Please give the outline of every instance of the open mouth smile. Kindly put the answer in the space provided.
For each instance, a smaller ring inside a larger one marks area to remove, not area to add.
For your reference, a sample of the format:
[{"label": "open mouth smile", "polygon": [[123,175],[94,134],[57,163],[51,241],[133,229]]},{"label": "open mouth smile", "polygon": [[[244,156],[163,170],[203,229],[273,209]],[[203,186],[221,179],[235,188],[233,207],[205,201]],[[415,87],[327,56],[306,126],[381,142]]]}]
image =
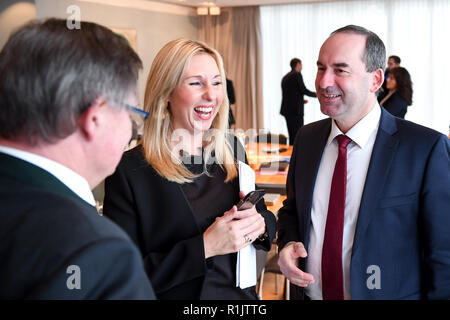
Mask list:
[{"label": "open mouth smile", "polygon": [[199,106],[194,108],[194,110],[197,116],[202,120],[208,120],[212,117],[214,106],[212,105],[208,106]]},{"label": "open mouth smile", "polygon": [[343,96],[340,94],[322,93],[321,96],[320,100],[324,102],[330,102],[335,101],[341,98]]}]

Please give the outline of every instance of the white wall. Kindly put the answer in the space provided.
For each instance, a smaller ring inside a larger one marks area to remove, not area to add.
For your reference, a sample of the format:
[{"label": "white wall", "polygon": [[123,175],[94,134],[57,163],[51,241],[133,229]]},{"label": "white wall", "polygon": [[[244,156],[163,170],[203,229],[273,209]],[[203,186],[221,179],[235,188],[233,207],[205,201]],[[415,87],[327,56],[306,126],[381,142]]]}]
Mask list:
[{"label": "white wall", "polygon": [[70,0],[36,0],[37,19],[50,17],[67,18],[72,14],[67,13],[67,8],[71,5],[76,5],[80,8],[81,16],[81,20],[95,22],[110,27],[129,29],[135,29],[137,32],[137,52],[143,62],[144,67],[140,74],[138,87],[139,103],[142,104],[145,90],[146,79],[152,62],[157,53],[167,41],[183,37],[197,39],[197,16],[193,9],[180,6],[159,4],[155,2],[138,0],[124,1],[119,2],[114,0],[78,1]]},{"label": "white wall", "polygon": [[0,48],[2,48],[8,39],[12,31],[13,31],[22,25],[36,18],[36,8],[33,0],[28,0],[2,0],[0,3]]}]

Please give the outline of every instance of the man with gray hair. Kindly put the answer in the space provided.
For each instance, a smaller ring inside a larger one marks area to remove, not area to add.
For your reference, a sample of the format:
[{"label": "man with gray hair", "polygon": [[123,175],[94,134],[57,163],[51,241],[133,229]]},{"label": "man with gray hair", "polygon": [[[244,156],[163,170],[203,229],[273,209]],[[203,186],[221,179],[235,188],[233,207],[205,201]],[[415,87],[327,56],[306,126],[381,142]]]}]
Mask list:
[{"label": "man with gray hair", "polygon": [[43,22],[32,22],[17,30],[9,39],[0,54],[0,231],[2,240],[0,247],[0,299],[154,299],[154,293],[143,268],[141,256],[128,237],[118,226],[97,213],[91,190],[107,176],[113,173],[130,138],[132,124],[130,117],[136,110],[130,106],[136,104],[136,81],[142,62],[124,39],[106,28],[93,23],[81,22],[80,29],[67,30],[66,20],[50,19]]},{"label": "man with gray hair", "polygon": [[322,112],[330,118],[304,126],[299,132],[293,150],[287,182],[287,199],[278,214],[279,230],[278,237],[280,253],[279,264],[282,272],[291,281],[293,297],[301,299],[450,299],[450,234],[447,229],[450,224],[450,144],[447,137],[433,130],[392,116],[377,103],[376,93],[382,84],[385,64],[385,46],[377,35],[361,27],[351,25],[334,31],[321,47],[317,64],[316,89]]}]

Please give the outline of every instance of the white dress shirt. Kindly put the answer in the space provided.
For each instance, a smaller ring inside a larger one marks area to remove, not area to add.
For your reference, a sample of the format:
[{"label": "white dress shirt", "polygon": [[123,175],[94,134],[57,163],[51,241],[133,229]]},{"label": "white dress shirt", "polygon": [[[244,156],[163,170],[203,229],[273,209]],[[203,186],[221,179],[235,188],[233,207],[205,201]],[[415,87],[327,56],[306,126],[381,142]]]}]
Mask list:
[{"label": "white dress shirt", "polygon": [[28,152],[0,145],[0,152],[4,153],[23,160],[35,165],[48,172],[59,180],[82,199],[93,206],[96,205],[94,197],[87,181],[81,176],[72,170],[59,163],[38,155]]},{"label": "white dress shirt", "polygon": [[[377,103],[368,114],[349,130],[346,134],[352,140],[347,147],[347,177],[344,222],[342,258],[343,262],[344,295],[346,300],[351,298],[350,285],[350,263],[354,237],[361,199],[371,156],[379,124],[381,113],[380,107]],[[333,120],[331,130],[320,164],[313,193],[313,199],[311,213],[310,243],[307,249],[308,255],[306,271],[314,276],[315,283],[307,287],[305,292],[312,299],[322,299],[322,282],[321,271],[322,249],[328,210],[331,185],[335,164],[338,154],[338,144],[335,137],[342,133]]]}]

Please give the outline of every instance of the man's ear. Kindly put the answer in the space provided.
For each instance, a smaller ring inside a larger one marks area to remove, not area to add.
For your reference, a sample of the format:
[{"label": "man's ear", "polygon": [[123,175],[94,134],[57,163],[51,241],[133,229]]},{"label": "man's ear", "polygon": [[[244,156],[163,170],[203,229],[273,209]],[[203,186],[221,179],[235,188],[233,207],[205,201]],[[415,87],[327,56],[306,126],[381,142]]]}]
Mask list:
[{"label": "man's ear", "polygon": [[384,79],[384,72],[382,69],[378,69],[372,72],[372,82],[370,90],[370,92],[374,93],[378,91],[381,87],[383,83]]},{"label": "man's ear", "polygon": [[88,140],[92,140],[103,119],[103,110],[105,109],[107,102],[106,100],[101,98],[97,98],[81,115],[79,119],[79,128],[84,137]]}]

